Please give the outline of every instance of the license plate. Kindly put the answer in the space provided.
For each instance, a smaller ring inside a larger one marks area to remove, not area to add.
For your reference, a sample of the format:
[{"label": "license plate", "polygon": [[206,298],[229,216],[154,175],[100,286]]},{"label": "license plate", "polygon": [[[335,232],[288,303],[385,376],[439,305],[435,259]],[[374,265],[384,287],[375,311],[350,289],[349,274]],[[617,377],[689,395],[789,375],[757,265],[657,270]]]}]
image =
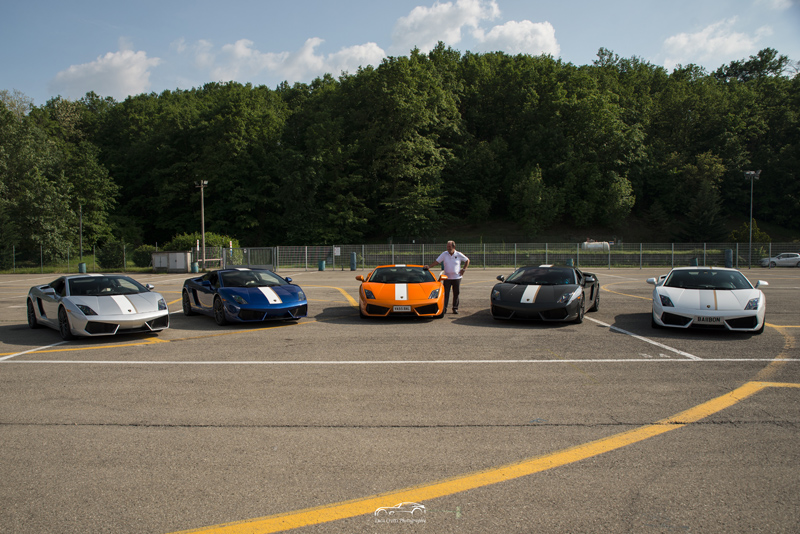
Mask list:
[{"label": "license plate", "polygon": [[697,317],[694,321],[698,323],[713,324],[720,324],[724,323],[722,317],[707,317],[703,316],[701,317]]},{"label": "license plate", "polygon": [[411,310],[411,306],[393,306],[393,311],[396,312],[410,312]]}]

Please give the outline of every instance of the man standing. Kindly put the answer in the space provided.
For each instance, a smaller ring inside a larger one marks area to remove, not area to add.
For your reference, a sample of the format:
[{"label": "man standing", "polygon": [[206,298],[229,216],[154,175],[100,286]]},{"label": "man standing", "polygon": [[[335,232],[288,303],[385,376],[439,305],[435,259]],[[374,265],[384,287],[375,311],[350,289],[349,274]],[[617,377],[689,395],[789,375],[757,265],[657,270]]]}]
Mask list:
[{"label": "man standing", "polygon": [[444,313],[446,313],[450,295],[451,287],[453,292],[453,303],[452,312],[458,315],[460,286],[461,278],[469,264],[470,260],[462,253],[456,250],[454,241],[447,241],[446,250],[438,257],[435,262],[427,267],[432,268],[441,263],[443,266],[444,274],[448,277],[443,282],[445,294],[444,301]]}]

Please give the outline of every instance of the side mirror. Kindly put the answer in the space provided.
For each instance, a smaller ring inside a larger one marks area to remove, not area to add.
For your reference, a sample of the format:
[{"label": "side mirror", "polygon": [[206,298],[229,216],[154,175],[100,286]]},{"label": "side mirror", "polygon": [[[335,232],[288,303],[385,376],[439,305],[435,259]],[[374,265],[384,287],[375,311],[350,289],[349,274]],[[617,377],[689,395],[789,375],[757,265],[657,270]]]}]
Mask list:
[{"label": "side mirror", "polygon": [[439,278],[439,281],[447,280],[448,279],[447,275],[443,274],[441,274]]},{"label": "side mirror", "polygon": [[762,286],[769,286],[769,283],[765,281],[760,280],[756,283],[755,287],[758,288]]},{"label": "side mirror", "polygon": [[502,282],[506,281],[505,280],[505,277],[503,275],[499,275],[495,278],[498,280]]},{"label": "side mirror", "polygon": [[145,288],[149,291],[152,291],[155,287],[154,285],[147,283],[149,284],[145,284]]},{"label": "side mirror", "polygon": [[287,283],[291,283],[292,282],[292,278],[291,277],[287,277],[285,278],[284,278]]},{"label": "side mirror", "polygon": [[657,285],[657,281],[656,278],[648,278],[646,282],[649,284],[653,285]]},{"label": "side mirror", "polygon": [[363,275],[358,275],[354,278],[357,280],[363,282],[365,281]]},{"label": "side mirror", "polygon": [[591,283],[596,282],[596,278],[592,275],[586,275],[585,278],[585,282],[587,283]]},{"label": "side mirror", "polygon": [[55,296],[56,294],[54,289],[50,287],[46,287],[48,288],[43,289],[43,294],[47,296]]}]

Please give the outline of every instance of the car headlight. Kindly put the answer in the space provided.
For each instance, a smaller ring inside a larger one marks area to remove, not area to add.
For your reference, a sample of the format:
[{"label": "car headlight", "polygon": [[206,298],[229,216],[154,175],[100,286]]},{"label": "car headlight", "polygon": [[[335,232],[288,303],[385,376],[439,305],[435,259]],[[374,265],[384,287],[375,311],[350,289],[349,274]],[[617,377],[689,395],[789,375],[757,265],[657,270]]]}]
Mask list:
[{"label": "car headlight", "polygon": [[492,290],[491,299],[494,300],[500,300],[501,298],[501,293],[499,290],[495,289]]},{"label": "car headlight", "polygon": [[563,294],[557,301],[557,303],[562,304],[572,301],[574,297],[581,298],[582,292],[579,290]]},{"label": "car headlight", "polygon": [[89,306],[78,304],[77,307],[85,316],[90,316],[97,315],[97,313],[92,309]]},{"label": "car headlight", "polygon": [[440,291],[440,289],[438,288],[432,291],[429,296],[428,299],[437,299],[439,295]]},{"label": "car headlight", "polygon": [[744,309],[747,310],[757,310],[759,305],[759,298],[750,299]]},{"label": "car headlight", "polygon": [[375,299],[375,297],[373,293],[370,290],[366,289],[365,288],[364,292],[367,299]]},{"label": "car headlight", "polygon": [[306,300],[306,297],[303,291],[302,290],[298,290],[297,295],[298,300]]},{"label": "car headlight", "polygon": [[168,309],[166,301],[163,298],[158,301],[158,309],[159,311]]},{"label": "car headlight", "polygon": [[247,301],[241,296],[237,294],[233,294],[231,298],[233,301],[240,305],[246,305]]},{"label": "car headlight", "polygon": [[672,302],[668,296],[664,295],[659,295],[662,307],[674,307],[673,303]]}]

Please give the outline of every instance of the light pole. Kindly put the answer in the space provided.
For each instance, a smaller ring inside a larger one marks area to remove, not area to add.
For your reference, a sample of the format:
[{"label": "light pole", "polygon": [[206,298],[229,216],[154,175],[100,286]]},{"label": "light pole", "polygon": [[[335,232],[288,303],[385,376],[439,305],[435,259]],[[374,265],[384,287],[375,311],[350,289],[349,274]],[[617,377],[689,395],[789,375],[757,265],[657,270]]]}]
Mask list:
[{"label": "light pole", "polygon": [[756,171],[745,171],[744,173],[745,177],[750,179],[751,183],[750,208],[749,238],[749,251],[748,268],[751,269],[752,267],[752,232],[753,210],[753,181],[758,180],[761,172],[761,169]]},{"label": "light pole", "polygon": [[202,180],[196,183],[196,187],[200,189],[201,193],[201,227],[202,249],[202,264],[204,271],[206,267],[206,255],[205,236],[204,213],[204,189],[208,184],[208,180]]}]

